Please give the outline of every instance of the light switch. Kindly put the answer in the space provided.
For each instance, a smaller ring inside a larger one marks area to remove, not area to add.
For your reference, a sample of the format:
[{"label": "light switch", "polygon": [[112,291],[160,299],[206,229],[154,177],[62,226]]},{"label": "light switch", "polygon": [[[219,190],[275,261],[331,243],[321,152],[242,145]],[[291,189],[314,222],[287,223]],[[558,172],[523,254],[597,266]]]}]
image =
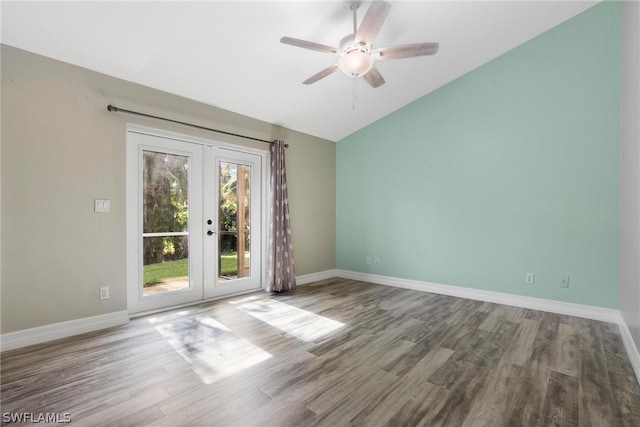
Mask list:
[{"label": "light switch", "polygon": [[110,212],[110,200],[108,199],[95,199],[95,203],[94,208],[95,212]]}]

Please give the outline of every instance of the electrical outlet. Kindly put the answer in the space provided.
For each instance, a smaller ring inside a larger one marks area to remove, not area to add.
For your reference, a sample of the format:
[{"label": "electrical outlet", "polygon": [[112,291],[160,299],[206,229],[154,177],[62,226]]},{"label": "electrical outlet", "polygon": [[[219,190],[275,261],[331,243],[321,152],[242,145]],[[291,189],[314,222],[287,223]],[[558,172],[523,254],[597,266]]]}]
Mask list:
[{"label": "electrical outlet", "polygon": [[526,273],[525,278],[525,283],[528,284],[534,284],[534,274],[532,273]]},{"label": "electrical outlet", "polygon": [[374,261],[374,265],[380,265],[380,258],[375,258]]},{"label": "electrical outlet", "polygon": [[101,212],[106,213],[110,212],[110,200],[108,199],[95,199],[94,202],[94,211],[97,212]]},{"label": "electrical outlet", "polygon": [[366,258],[366,264],[370,265],[371,263],[371,258],[372,257],[368,256]]},{"label": "electrical outlet", "polygon": [[100,300],[110,299],[110,290],[108,286],[102,286],[104,287],[100,287],[100,292],[99,296]]},{"label": "electrical outlet", "polygon": [[564,288],[568,288],[569,286],[569,277],[567,276],[561,276],[560,279],[560,287]]}]

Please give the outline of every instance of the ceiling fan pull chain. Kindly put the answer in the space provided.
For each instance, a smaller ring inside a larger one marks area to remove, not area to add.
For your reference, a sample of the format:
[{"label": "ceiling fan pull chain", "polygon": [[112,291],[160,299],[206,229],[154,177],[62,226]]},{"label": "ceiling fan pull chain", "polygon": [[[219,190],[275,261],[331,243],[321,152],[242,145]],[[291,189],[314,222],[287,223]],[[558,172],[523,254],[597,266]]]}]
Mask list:
[{"label": "ceiling fan pull chain", "polygon": [[353,77],[352,80],[353,80],[352,99],[352,110],[355,111],[355,107],[357,99],[357,80],[359,80],[355,77]]}]

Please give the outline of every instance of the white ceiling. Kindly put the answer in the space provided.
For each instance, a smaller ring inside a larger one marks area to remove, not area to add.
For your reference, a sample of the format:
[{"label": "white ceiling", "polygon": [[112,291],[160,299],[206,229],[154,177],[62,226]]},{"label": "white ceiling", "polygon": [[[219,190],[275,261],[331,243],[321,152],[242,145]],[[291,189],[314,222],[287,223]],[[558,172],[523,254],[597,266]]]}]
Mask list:
[{"label": "white ceiling", "polygon": [[[374,44],[374,48],[416,42],[440,42],[440,51],[434,56],[376,62],[387,84],[373,90],[362,78],[357,81],[357,100],[353,110],[353,81],[339,71],[312,85],[301,85],[302,81],[337,61],[336,56],[280,44],[279,39],[284,35],[333,46],[352,29],[351,11],[346,1],[172,1],[154,2],[142,1],[108,2],[88,1],[62,2],[2,1],[2,43],[272,123],[331,140],[337,141],[502,54],[594,5],[597,1],[512,1],[391,1],[391,11]],[[370,3],[363,2],[358,17],[360,21]]]}]

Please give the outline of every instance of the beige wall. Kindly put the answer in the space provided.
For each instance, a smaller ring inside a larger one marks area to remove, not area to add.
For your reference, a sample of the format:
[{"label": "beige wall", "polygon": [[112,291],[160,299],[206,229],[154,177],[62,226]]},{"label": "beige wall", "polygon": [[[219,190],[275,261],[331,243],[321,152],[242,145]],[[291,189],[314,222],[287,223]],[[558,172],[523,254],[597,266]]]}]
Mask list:
[{"label": "beige wall", "polygon": [[[296,274],[303,275],[335,268],[335,144],[331,142],[40,56],[2,45],[1,192],[2,271],[1,276],[1,332],[6,333],[63,321],[126,310],[125,197],[125,129],[128,122],[216,140],[263,148],[262,144],[149,119],[106,111],[109,104],[268,140],[279,138],[289,143],[287,166]],[[93,200],[111,199],[111,214],[93,213]],[[98,297],[98,287],[111,285],[111,299],[102,301]]]},{"label": "beige wall", "polygon": [[622,68],[620,170],[620,309],[637,347],[640,351],[640,122],[640,84],[639,80],[640,72],[640,3],[635,1],[625,1],[623,6],[622,39]]}]

